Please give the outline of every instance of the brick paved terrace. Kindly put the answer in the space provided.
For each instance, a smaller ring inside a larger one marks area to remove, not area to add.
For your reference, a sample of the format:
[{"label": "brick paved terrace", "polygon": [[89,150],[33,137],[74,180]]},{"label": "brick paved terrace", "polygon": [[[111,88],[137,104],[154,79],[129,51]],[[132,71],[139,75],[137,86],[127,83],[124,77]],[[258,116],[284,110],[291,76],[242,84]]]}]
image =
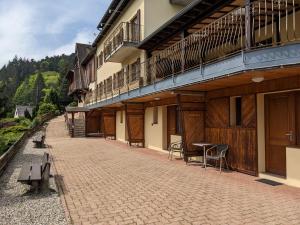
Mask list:
[{"label": "brick paved terrace", "polygon": [[118,142],[95,138],[76,138],[72,139],[67,136],[63,119],[61,117],[51,121],[47,130],[47,143],[52,147],[51,151],[56,171],[56,177],[62,190],[65,203],[65,209],[74,224],[197,224],[300,224],[300,189],[289,187],[284,185],[276,186],[271,186],[254,181],[258,178],[234,172],[221,174],[211,167],[206,171],[199,166],[192,165],[187,166],[181,161],[169,161],[166,154],[147,149],[130,148],[125,144]]}]

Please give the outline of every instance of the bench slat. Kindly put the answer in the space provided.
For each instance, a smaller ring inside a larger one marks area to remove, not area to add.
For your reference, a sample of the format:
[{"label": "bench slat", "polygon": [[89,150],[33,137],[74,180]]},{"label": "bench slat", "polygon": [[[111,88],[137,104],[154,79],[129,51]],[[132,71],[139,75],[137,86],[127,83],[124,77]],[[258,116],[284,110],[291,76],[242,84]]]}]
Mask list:
[{"label": "bench slat", "polygon": [[22,168],[20,173],[18,179],[19,182],[26,181],[30,180],[29,179],[31,169],[31,165],[24,165]]},{"label": "bench slat", "polygon": [[32,181],[37,181],[41,180],[41,164],[32,164],[32,167],[30,179]]}]

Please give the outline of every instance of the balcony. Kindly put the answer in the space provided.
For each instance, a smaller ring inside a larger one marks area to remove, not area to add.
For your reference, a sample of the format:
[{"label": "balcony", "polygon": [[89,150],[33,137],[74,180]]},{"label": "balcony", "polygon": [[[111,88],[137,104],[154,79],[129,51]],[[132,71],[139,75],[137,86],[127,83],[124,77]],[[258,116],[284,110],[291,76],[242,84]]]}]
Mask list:
[{"label": "balcony", "polygon": [[86,87],[85,82],[81,76],[80,74],[80,70],[79,68],[75,68],[70,75],[71,79],[69,87],[69,91],[68,94],[70,95],[77,91],[81,91],[85,89]]},{"label": "balcony", "polygon": [[[153,56],[140,63],[139,70],[141,74],[141,81],[139,81],[139,89],[135,90],[131,89],[128,94],[119,93],[120,97],[116,98],[108,99],[100,104],[94,104],[98,107],[110,103],[153,93],[172,89],[225,76],[241,73],[245,71],[266,68],[279,67],[283,65],[289,65],[300,64],[300,23],[300,0],[294,0],[270,1],[260,0],[240,7],[223,16],[169,47],[161,51],[156,52]],[[125,71],[125,85],[127,81]]]},{"label": "balcony", "polygon": [[184,73],[190,70],[200,69],[207,65],[216,62],[220,62],[226,58],[242,52],[250,52],[256,49],[269,48],[281,46],[291,43],[300,42],[300,28],[299,24],[300,14],[300,0],[295,1],[291,0],[272,1],[259,0],[238,8],[207,25],[201,29],[169,47],[164,50],[158,52],[150,58],[143,62],[141,66],[144,73],[144,81],[145,85],[153,84],[164,79]]},{"label": "balcony", "polygon": [[117,27],[104,43],[104,55],[105,61],[110,62],[117,62],[117,63],[121,62],[127,57],[132,54],[137,50],[136,46],[139,44],[141,35],[141,26],[138,24],[123,22]]}]

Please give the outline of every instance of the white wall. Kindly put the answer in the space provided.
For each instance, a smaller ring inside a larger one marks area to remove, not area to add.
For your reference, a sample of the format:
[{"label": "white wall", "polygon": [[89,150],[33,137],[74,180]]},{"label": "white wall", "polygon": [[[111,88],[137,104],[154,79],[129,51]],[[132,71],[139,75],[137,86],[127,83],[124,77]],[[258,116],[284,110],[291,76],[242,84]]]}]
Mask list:
[{"label": "white wall", "polygon": [[146,107],[145,114],[145,147],[157,150],[162,150],[167,149],[167,138],[166,134],[167,124],[167,112],[166,107],[162,106],[158,106],[158,123],[156,124],[152,124],[153,120],[153,107],[147,108]]}]

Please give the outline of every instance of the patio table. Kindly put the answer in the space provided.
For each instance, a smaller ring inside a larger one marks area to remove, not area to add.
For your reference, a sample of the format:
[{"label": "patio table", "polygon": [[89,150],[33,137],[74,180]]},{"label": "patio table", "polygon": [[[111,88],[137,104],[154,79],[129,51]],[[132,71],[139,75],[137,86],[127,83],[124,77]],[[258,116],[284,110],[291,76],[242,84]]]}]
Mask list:
[{"label": "patio table", "polygon": [[203,150],[203,167],[206,167],[206,148],[210,146],[214,146],[216,145],[212,143],[208,143],[202,142],[204,143],[193,143],[192,145],[199,147],[201,147]]}]

